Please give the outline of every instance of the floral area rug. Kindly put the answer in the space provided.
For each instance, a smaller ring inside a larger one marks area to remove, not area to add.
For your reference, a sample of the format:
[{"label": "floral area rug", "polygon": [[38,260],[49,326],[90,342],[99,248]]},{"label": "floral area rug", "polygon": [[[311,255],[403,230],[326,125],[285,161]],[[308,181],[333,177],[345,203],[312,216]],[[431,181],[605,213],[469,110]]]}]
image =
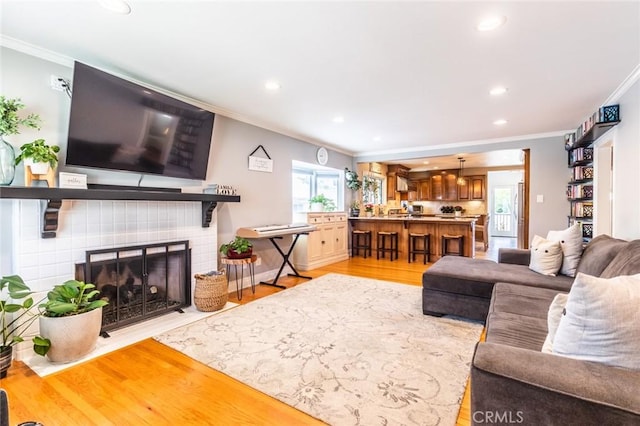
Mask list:
[{"label": "floral area rug", "polygon": [[474,347],[482,331],[482,324],[454,318],[423,316],[421,306],[421,287],[337,274],[329,274],[292,288],[159,335],[155,339],[207,365],[332,425],[454,425],[469,372]]}]

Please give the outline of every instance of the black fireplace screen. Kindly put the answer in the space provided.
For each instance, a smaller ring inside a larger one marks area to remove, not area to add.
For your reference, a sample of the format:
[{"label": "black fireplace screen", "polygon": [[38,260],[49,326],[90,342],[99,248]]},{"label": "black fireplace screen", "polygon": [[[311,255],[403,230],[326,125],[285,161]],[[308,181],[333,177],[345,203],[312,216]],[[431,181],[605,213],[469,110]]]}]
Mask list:
[{"label": "black fireplace screen", "polygon": [[180,309],[190,304],[191,297],[190,272],[190,253],[188,240],[90,251],[86,251],[86,263],[76,265],[76,279],[95,284],[100,293],[100,297],[109,302],[103,309],[102,332],[115,329],[159,315]]}]

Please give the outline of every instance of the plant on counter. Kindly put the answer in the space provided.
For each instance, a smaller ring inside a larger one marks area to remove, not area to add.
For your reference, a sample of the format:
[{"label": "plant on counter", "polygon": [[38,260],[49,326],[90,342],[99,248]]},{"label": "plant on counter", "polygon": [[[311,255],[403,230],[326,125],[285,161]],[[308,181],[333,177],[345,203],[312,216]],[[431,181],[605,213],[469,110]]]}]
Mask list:
[{"label": "plant on counter", "polygon": [[362,186],[362,182],[359,178],[358,174],[354,171],[351,171],[347,168],[345,168],[345,174],[346,186],[350,189],[355,191],[359,190]]},{"label": "plant on counter", "polygon": [[38,139],[31,142],[24,144],[20,147],[21,153],[16,157],[15,162],[16,165],[25,160],[30,160],[34,163],[48,163],[54,169],[58,161],[58,157],[57,154],[60,150],[59,146],[46,144],[44,139]]},{"label": "plant on counter", "polygon": [[334,211],[336,208],[335,204],[333,200],[328,198],[323,194],[320,194],[313,197],[309,200],[309,204],[322,204],[323,208],[323,211]]},{"label": "plant on counter", "polygon": [[365,204],[365,211],[371,213],[373,212],[374,206],[374,205],[370,203],[366,203],[368,204]]},{"label": "plant on counter", "polygon": [[228,243],[221,245],[219,251],[225,256],[229,258],[244,258],[251,257],[252,253],[252,243],[248,240],[241,237],[237,236]]},{"label": "plant on counter", "polygon": [[464,212],[464,210],[462,206],[457,205],[457,206],[454,207],[454,210],[457,212]]}]

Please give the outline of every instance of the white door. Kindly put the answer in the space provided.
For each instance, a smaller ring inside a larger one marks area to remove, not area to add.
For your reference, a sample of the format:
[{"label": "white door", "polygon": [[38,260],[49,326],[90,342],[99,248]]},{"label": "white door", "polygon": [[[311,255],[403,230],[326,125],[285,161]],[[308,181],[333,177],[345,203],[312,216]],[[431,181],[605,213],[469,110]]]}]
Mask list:
[{"label": "white door", "polygon": [[517,237],[517,185],[499,185],[494,187],[493,186],[490,202],[491,207],[490,214],[491,215],[490,224],[491,229],[490,236],[511,237]]}]

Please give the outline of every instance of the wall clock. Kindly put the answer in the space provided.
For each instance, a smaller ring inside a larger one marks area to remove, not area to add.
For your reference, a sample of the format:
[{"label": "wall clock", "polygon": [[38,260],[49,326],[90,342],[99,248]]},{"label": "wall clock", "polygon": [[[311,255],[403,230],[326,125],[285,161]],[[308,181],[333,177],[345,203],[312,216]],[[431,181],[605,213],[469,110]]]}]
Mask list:
[{"label": "wall clock", "polygon": [[322,147],[320,147],[317,151],[316,155],[318,163],[321,165],[326,165],[328,161],[328,152],[326,148]]}]

